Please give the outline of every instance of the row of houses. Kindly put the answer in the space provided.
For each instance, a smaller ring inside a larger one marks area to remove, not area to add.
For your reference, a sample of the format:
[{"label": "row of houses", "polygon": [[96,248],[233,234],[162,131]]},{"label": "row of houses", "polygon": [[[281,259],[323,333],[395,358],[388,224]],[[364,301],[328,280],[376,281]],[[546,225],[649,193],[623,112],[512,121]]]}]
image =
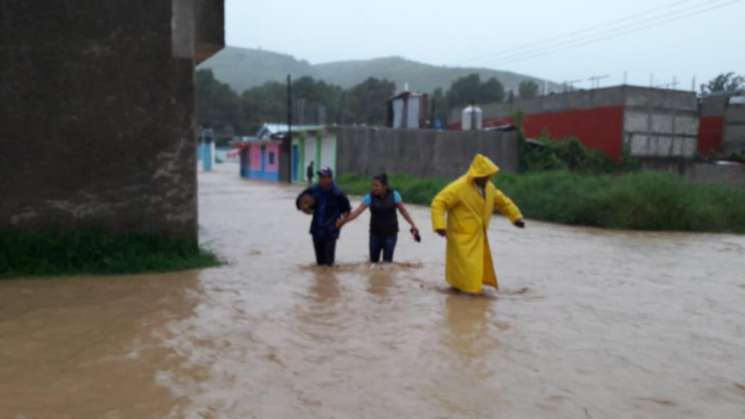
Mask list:
[{"label": "row of houses", "polygon": [[307,181],[306,175],[307,167],[312,163],[316,171],[322,167],[336,168],[336,136],[332,130],[323,126],[292,126],[292,136],[289,135],[289,127],[284,124],[265,124],[254,138],[246,139],[237,145],[240,156],[240,176],[248,179],[302,183]]},{"label": "row of houses", "polygon": [[[478,152],[488,153],[509,171],[519,159],[515,136],[508,133],[520,124],[526,137],[576,138],[588,147],[599,150],[616,160],[629,155],[641,161],[645,168],[678,171],[696,181],[745,185],[744,169],[696,162],[702,157],[716,158],[745,152],[745,97],[735,95],[698,98],[693,92],[629,86],[577,91],[518,100],[511,104],[492,104],[480,108],[473,106],[452,115],[448,131],[421,128],[427,97],[408,93],[397,95],[389,101],[389,128],[302,126],[293,126],[291,136],[285,124],[265,124],[256,137],[240,142],[240,175],[246,179],[306,183],[306,169],[311,162],[316,170],[326,166],[346,172],[368,174],[384,168],[404,173],[426,173],[448,177],[462,169],[456,162],[466,161],[466,154]],[[505,135],[476,135],[482,133],[504,131]]]}]

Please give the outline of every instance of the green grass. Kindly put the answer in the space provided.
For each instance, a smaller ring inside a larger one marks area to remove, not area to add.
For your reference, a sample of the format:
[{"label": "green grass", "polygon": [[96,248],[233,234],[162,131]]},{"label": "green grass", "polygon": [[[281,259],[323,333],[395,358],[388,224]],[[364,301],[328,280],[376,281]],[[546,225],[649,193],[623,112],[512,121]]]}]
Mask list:
[{"label": "green grass", "polygon": [[[620,175],[602,174],[587,174],[565,171],[550,171],[511,175],[499,175],[493,181],[517,203],[527,218],[565,224],[621,229],[745,233],[745,190],[723,187],[692,184],[677,175],[655,172],[637,172]],[[419,179],[408,176],[395,175],[390,177],[390,184],[401,192],[405,202],[428,205],[434,196],[447,182],[441,179]],[[369,191],[369,179],[356,176],[341,176],[336,183],[348,193],[361,194]]]},{"label": "green grass", "polygon": [[158,235],[146,234],[127,234],[115,235],[92,231],[71,233],[40,233],[0,232],[0,279],[18,277],[71,275],[78,274],[101,274],[106,275],[174,271],[209,267],[219,265],[219,261],[213,253],[201,248],[194,241],[166,238]]}]

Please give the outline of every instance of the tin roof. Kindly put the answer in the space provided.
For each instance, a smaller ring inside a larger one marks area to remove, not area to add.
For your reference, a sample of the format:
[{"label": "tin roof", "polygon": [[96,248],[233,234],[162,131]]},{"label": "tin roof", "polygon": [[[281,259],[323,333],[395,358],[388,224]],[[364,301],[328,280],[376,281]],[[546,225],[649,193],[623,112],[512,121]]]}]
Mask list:
[{"label": "tin roof", "polygon": [[[265,123],[259,131],[256,136],[258,139],[263,140],[271,138],[288,132],[289,128],[287,124],[273,123]],[[293,125],[292,128],[293,132],[300,132],[319,131],[325,128],[323,125]]]}]

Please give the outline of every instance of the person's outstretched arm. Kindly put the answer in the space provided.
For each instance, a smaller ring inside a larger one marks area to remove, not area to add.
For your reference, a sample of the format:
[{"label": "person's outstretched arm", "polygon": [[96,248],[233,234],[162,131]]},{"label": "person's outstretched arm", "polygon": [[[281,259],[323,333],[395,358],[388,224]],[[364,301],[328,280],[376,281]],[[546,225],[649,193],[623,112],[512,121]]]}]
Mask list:
[{"label": "person's outstretched arm", "polygon": [[415,224],[409,213],[403,203],[404,202],[401,202],[396,205],[399,211],[411,227],[413,229],[418,230],[418,229]]},{"label": "person's outstretched arm", "polygon": [[522,214],[519,208],[515,205],[513,201],[498,189],[497,188],[495,196],[495,209],[506,217],[516,226],[522,229],[525,225]]},{"label": "person's outstretched arm", "polygon": [[366,204],[362,203],[346,217],[340,218],[337,222],[337,228],[341,228],[344,225],[354,220],[360,216],[368,207]]},{"label": "person's outstretched arm", "polygon": [[345,193],[341,193],[338,198],[340,205],[340,215],[336,223],[337,228],[339,228],[339,223],[344,224],[350,213],[351,209],[351,205],[349,200]]}]

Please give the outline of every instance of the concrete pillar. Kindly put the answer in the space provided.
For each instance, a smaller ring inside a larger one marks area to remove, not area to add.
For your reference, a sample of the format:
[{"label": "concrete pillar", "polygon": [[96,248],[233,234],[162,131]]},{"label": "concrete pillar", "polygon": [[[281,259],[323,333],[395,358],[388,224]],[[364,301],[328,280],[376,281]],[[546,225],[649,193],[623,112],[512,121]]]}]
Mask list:
[{"label": "concrete pillar", "polygon": [[[92,226],[114,232],[150,232],[197,239],[196,167],[193,70],[196,62],[222,46],[223,0],[141,0],[55,1],[43,3],[24,0],[0,0],[0,101],[3,105],[0,122],[0,230],[61,230]],[[201,32],[208,33],[209,26],[221,29],[211,38]]]}]

